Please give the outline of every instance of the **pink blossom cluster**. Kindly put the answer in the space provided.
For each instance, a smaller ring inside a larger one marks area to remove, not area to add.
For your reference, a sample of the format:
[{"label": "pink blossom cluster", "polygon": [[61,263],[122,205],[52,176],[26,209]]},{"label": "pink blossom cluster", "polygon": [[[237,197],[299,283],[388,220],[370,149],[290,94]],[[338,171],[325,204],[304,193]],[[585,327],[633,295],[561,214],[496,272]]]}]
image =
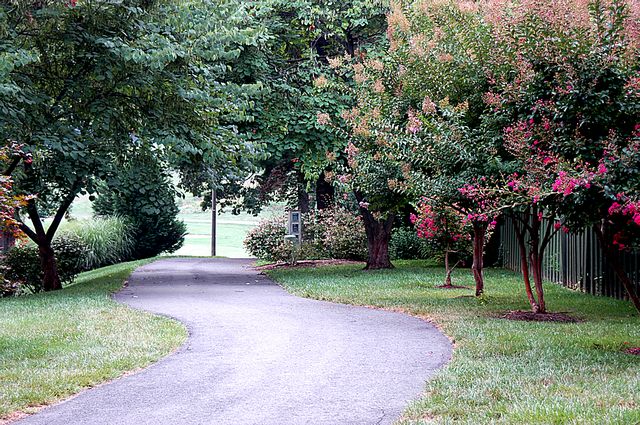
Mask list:
[{"label": "pink blossom cluster", "polygon": [[411,222],[415,225],[418,237],[423,239],[434,240],[442,244],[448,245],[465,240],[470,240],[470,233],[466,227],[468,223],[464,215],[450,207],[444,206],[433,206],[428,198],[424,198],[418,206],[418,214],[410,214]]},{"label": "pink blossom cluster", "polygon": [[417,113],[413,109],[409,109],[407,115],[408,116],[407,125],[406,129],[409,134],[417,134],[422,128],[422,122],[419,117]]},{"label": "pink blossom cluster", "polygon": [[557,177],[552,186],[552,190],[555,192],[562,193],[565,197],[572,194],[576,188],[583,186],[586,188],[590,188],[590,182],[585,179],[580,179],[575,177],[569,176],[566,171],[559,171]]}]

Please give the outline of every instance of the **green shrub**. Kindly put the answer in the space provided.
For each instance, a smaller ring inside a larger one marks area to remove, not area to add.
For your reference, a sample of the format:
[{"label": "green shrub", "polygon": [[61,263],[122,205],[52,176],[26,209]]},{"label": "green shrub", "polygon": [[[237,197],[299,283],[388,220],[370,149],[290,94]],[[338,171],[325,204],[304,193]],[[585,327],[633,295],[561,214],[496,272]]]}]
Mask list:
[{"label": "green shrub", "polygon": [[[35,293],[43,291],[43,273],[38,252],[38,247],[33,243],[15,246],[9,250],[4,259],[4,264],[6,271],[4,278],[14,286],[17,292],[24,291]],[[59,276],[62,283],[70,284],[83,269],[82,263],[84,255],[89,251],[82,241],[76,236],[69,235],[60,237],[51,242],[55,254]]]},{"label": "green shrub", "polygon": [[73,236],[81,240],[87,249],[81,260],[81,265],[84,270],[90,270],[126,261],[131,258],[135,243],[133,236],[133,230],[130,224],[122,217],[97,217],[91,220],[81,220],[64,223],[59,232],[59,237]]},{"label": "green shrub", "polygon": [[428,259],[431,255],[431,250],[427,241],[418,237],[416,232],[413,228],[397,228],[393,232],[389,247],[390,251],[390,255],[392,259],[408,260],[419,259]]},{"label": "green shrub", "polygon": [[87,254],[89,249],[79,237],[71,235],[61,236],[53,240],[52,245],[55,255],[60,279],[62,283],[71,283],[79,273],[85,270],[83,266],[84,261],[83,259]]},{"label": "green shrub", "polygon": [[19,282],[12,280],[7,277],[8,275],[9,269],[6,263],[6,257],[2,257],[0,260],[0,298],[10,297],[12,296],[19,295],[23,290],[21,285]]},{"label": "green shrub", "polygon": [[164,252],[175,252],[183,245],[186,232],[186,224],[177,218],[179,210],[176,200],[176,191],[166,170],[155,158],[139,154],[133,158],[120,170],[117,180],[113,183],[112,187],[102,186],[100,194],[93,204],[93,208],[97,215],[107,217],[119,216],[125,218],[131,226],[134,243],[131,259],[140,259],[152,257]]}]

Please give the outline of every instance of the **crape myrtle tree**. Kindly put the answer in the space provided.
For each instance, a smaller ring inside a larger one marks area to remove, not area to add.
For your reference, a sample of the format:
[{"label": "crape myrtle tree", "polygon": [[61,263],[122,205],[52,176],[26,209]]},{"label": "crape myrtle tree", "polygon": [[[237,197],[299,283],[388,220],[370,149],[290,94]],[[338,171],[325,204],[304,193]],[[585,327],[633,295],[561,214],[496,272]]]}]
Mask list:
[{"label": "crape myrtle tree", "polygon": [[353,66],[358,94],[361,106],[343,115],[351,124],[353,134],[368,132],[376,142],[364,150],[374,159],[383,160],[402,171],[375,186],[379,190],[392,190],[394,194],[403,193],[404,199],[413,200],[425,196],[464,214],[470,222],[474,241],[473,267],[477,295],[481,295],[484,289],[483,268],[484,243],[494,218],[485,213],[485,203],[476,203],[458,191],[472,177],[496,174],[503,168],[497,147],[501,135],[493,121],[493,110],[485,102],[482,91],[490,85],[486,73],[490,44],[489,30],[477,8],[463,7],[455,2],[421,2],[394,3],[388,18],[388,48],[381,60],[365,60]]},{"label": "crape myrtle tree", "polygon": [[253,186],[246,186],[238,198],[244,202],[244,207],[255,212],[264,204],[276,198],[284,198],[304,211],[309,209],[308,191],[315,189],[318,207],[323,208],[332,205],[334,197],[334,188],[325,178],[325,171],[331,172],[331,166],[326,158],[327,152],[341,154],[347,144],[342,135],[318,124],[316,114],[320,111],[336,114],[353,101],[345,93],[322,90],[330,73],[328,63],[330,59],[347,55],[354,57],[362,54],[377,44],[385,32],[385,2],[377,0],[362,0],[343,2],[308,0],[285,1],[281,0],[263,0],[247,2],[251,14],[265,29],[265,40],[259,47],[246,50],[241,59],[246,65],[237,69],[250,70],[237,76],[263,83],[263,90],[253,99],[252,122],[241,128],[248,140],[263,145],[265,156],[257,165],[262,170],[255,177]]},{"label": "crape myrtle tree", "polygon": [[[445,266],[445,281],[442,288],[453,288],[452,279],[452,272],[459,263],[460,258],[471,253],[471,225],[466,216],[456,209],[446,204],[439,204],[437,199],[430,199],[425,197],[418,203],[417,214],[411,216],[411,220],[415,224],[418,237],[428,241],[431,249],[442,254]],[[451,267],[451,254],[455,255],[457,262]]]},{"label": "crape myrtle tree", "polygon": [[[385,64],[382,58],[372,56],[354,61],[337,58],[332,63],[335,75],[327,89],[349,93],[355,101],[354,106],[343,110],[338,118],[323,112],[318,114],[317,118],[319,123],[331,128],[349,141],[344,151],[345,161],[335,153],[328,153],[327,158],[333,162],[336,172],[335,182],[354,194],[364,223],[368,241],[368,252],[367,269],[392,268],[389,253],[389,244],[394,223],[398,215],[406,209],[415,199],[408,187],[411,168],[409,163],[399,160],[392,150],[392,131],[405,131],[402,126],[402,117],[393,110],[396,100],[394,93],[393,81],[388,81],[386,86],[381,80],[371,80],[369,69],[383,71]],[[357,84],[354,88],[344,82],[343,75],[347,75]],[[387,111],[391,111],[389,121],[383,121],[380,116]],[[346,124],[346,130],[342,130],[336,121]]]},{"label": "crape myrtle tree", "polygon": [[[544,191],[556,193],[547,197],[531,197],[528,209],[543,208],[536,213],[559,217],[568,229],[577,231],[587,226],[593,226],[606,256],[623,284],[635,306],[640,309],[640,301],[618,260],[617,251],[627,249],[637,242],[638,223],[637,204],[640,181],[638,177],[638,118],[640,114],[639,80],[640,64],[640,3],[628,0],[555,2],[555,0],[519,3],[487,2],[485,12],[499,47],[492,56],[495,86],[487,95],[496,106],[497,113],[512,123],[505,130],[506,140],[529,150],[538,161],[523,161],[521,173],[502,181],[515,188],[524,176],[541,176],[540,169],[545,166],[556,169],[548,174]],[[538,225],[529,230],[529,238],[544,244],[546,237]],[[539,267],[533,267],[534,280],[541,280]],[[539,310],[544,311],[544,304],[538,301]],[[537,257],[534,251],[529,258]]]},{"label": "crape myrtle tree", "polygon": [[[112,181],[114,163],[122,163],[140,140],[183,168],[192,163],[199,165],[241,150],[228,147],[234,140],[222,141],[217,136],[227,114],[237,114],[246,105],[225,83],[228,63],[238,56],[242,45],[255,43],[256,31],[237,25],[243,19],[237,6],[229,3],[199,0],[170,3],[132,0],[117,2],[95,0],[45,1],[5,1],[0,7],[0,34],[2,82],[0,93],[0,130],[4,143],[19,143],[30,156],[28,161],[20,161],[11,172],[17,194],[34,194],[18,214],[22,231],[37,244],[43,269],[45,290],[61,289],[61,285],[51,242],[68,208],[78,194],[95,191],[97,181]],[[43,216],[53,216],[47,229],[43,222]]]},{"label": "crape myrtle tree", "polygon": [[464,196],[459,189],[472,178],[490,178],[508,169],[504,153],[500,148],[501,134],[492,106],[488,104],[484,95],[493,84],[489,76],[493,47],[490,28],[476,3],[468,2],[423,0],[416,2],[395,2],[389,15],[387,67],[371,74],[370,81],[397,79],[393,109],[379,114],[384,122],[391,113],[403,117],[404,131],[393,131],[393,125],[389,126],[397,156],[411,165],[412,182],[407,186],[418,196],[423,195],[465,215],[469,221],[473,242],[473,260],[472,269],[478,297],[484,292],[483,262],[484,246],[495,216],[489,213],[487,205]]}]

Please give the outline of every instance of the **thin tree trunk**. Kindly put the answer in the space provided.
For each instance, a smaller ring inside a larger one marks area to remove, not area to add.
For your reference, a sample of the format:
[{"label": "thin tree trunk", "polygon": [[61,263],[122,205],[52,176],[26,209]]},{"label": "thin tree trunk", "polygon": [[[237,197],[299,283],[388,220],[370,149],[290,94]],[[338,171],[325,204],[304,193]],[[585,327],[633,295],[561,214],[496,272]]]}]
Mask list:
[{"label": "thin tree trunk", "polygon": [[530,264],[532,272],[537,299],[537,313],[546,313],[546,309],[544,297],[544,293],[542,273],[542,262],[543,256],[542,245],[540,241],[541,237],[541,231],[542,219],[539,218],[537,205],[532,206],[532,222],[529,228],[530,238]]},{"label": "thin tree trunk", "polygon": [[529,272],[529,264],[527,256],[527,250],[524,238],[524,232],[520,229],[513,217],[513,222],[519,249],[521,265],[521,270],[525,286],[526,294],[533,312],[535,313],[539,312],[539,307],[532,290]]},{"label": "thin tree trunk", "polygon": [[534,252],[532,252],[531,259],[531,265],[534,283],[538,301],[538,313],[546,313],[546,307],[545,303],[544,294],[542,272],[542,255],[534,251],[538,251],[534,248],[533,248]]},{"label": "thin tree trunk", "polygon": [[488,223],[483,221],[473,221],[473,259],[472,270],[476,288],[475,294],[477,297],[482,295],[484,291],[483,261],[485,237],[488,225]]},{"label": "thin tree trunk", "polygon": [[637,293],[631,280],[624,270],[618,259],[619,252],[615,252],[616,250],[605,236],[605,233],[599,225],[594,225],[593,227],[601,246],[604,254],[617,276],[620,280],[635,308],[640,312],[640,298]]},{"label": "thin tree trunk", "polygon": [[446,288],[452,287],[452,281],[451,277],[452,271],[450,267],[449,260],[449,255],[450,253],[448,249],[446,249],[445,252],[444,256],[445,266],[446,275],[445,279],[445,283],[444,287],[448,287]]}]

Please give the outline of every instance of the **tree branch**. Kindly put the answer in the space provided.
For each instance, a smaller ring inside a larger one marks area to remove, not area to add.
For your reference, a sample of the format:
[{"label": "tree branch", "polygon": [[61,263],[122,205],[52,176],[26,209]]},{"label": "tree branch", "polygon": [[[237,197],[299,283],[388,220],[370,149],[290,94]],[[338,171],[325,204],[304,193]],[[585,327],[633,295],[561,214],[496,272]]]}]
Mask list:
[{"label": "tree branch", "polygon": [[15,170],[19,164],[22,158],[20,155],[16,155],[9,166],[2,175],[7,176],[11,176],[11,175]]},{"label": "tree branch", "polygon": [[69,193],[63,200],[55,215],[53,220],[47,231],[46,236],[47,241],[51,242],[65,214],[73,202],[77,195],[81,185],[81,179],[77,178],[73,184],[71,189]]}]

